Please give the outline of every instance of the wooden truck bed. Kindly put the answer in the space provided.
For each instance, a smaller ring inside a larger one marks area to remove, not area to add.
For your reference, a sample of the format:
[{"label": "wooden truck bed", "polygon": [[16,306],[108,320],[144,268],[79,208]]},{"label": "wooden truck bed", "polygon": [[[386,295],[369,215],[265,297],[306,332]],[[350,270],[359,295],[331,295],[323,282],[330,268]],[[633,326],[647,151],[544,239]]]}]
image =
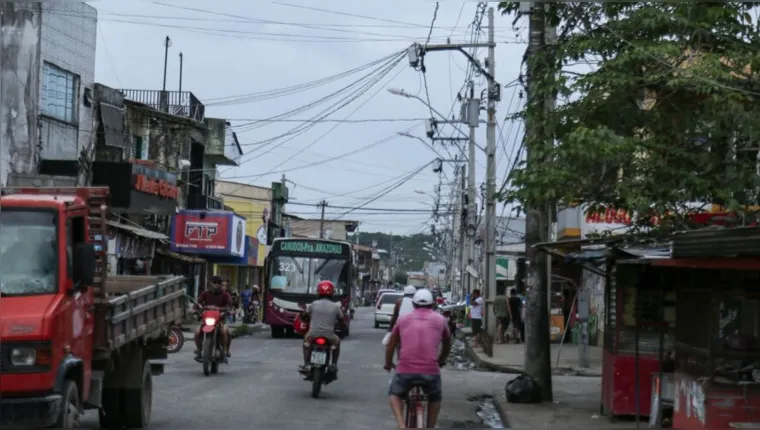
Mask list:
[{"label": "wooden truck bed", "polygon": [[147,340],[157,338],[163,335],[170,324],[180,323],[184,317],[185,309],[183,297],[185,293],[184,276],[117,276],[109,275],[105,281],[106,298],[102,314],[106,318],[98,323],[104,330],[104,335],[100,337],[98,346],[101,351],[111,351],[140,338]]}]

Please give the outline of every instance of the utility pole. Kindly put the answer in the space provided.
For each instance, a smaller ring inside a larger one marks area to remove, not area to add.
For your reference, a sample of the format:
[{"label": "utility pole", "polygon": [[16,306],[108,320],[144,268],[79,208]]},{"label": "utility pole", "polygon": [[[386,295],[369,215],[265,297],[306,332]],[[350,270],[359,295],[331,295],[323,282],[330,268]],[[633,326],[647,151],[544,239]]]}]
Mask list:
[{"label": "utility pole", "polygon": [[183,78],[183,54],[181,51],[179,54],[179,67],[180,65],[179,74],[179,86],[178,90],[181,94],[182,90]]},{"label": "utility pole", "polygon": [[[549,296],[548,260],[545,254],[533,246],[547,241],[548,225],[548,216],[545,205],[537,207],[528,207],[526,219],[526,252],[529,263],[528,274],[526,278],[526,329],[525,372],[535,378],[541,388],[543,401],[553,401],[550,349],[549,316],[548,302]],[[542,75],[542,65],[533,58],[527,60],[528,104],[534,107],[533,114],[526,118],[526,137],[528,141],[526,146],[528,169],[542,161],[536,157],[539,148],[548,144],[543,122],[547,100],[538,91],[538,77]],[[533,2],[529,23],[529,45],[527,54],[530,58],[537,56],[545,44],[546,26],[545,6],[543,2]]]},{"label": "utility pole", "polygon": [[[496,104],[498,100],[499,90],[493,80],[488,80],[487,120],[487,144],[486,148],[487,162],[486,185],[486,199],[485,246],[486,254],[484,275],[485,279],[484,288],[484,301],[496,296],[496,251],[495,246],[496,206],[495,197],[496,187],[495,183],[496,179]],[[489,7],[488,12],[488,22],[489,26],[488,35],[489,44],[487,62],[488,71],[491,76],[495,76],[495,28],[494,7]],[[487,311],[483,314],[485,331],[491,335],[495,334],[496,324],[490,324],[489,312]]]},{"label": "utility pole", "polygon": [[[456,240],[457,240],[458,220],[461,213],[459,209],[459,198],[458,193],[454,191],[451,196],[453,200],[449,207],[449,211],[451,219],[448,242],[448,263],[447,267],[448,283],[453,296],[457,292],[456,283],[457,252],[456,251],[457,247]],[[459,170],[458,166],[455,170],[454,181],[451,185],[453,190],[455,190],[458,182],[457,180],[459,176]]]},{"label": "utility pole", "polygon": [[[463,120],[467,121],[469,125],[468,158],[469,169],[468,176],[467,208],[466,227],[466,238],[467,242],[465,263],[467,266],[474,265],[475,257],[475,233],[477,221],[477,199],[476,176],[475,170],[476,164],[476,130],[479,124],[480,104],[480,100],[474,97],[474,82],[469,82],[470,90],[469,98],[466,103],[466,108],[465,112],[466,116]],[[473,289],[473,283],[472,276],[469,275],[469,271],[464,271],[462,277],[467,273],[467,293],[471,293]]]},{"label": "utility pole", "polygon": [[164,92],[166,91],[167,79],[168,57],[168,52],[171,45],[171,40],[169,36],[166,36],[164,44],[165,48],[165,56],[163,76],[163,84],[162,91]]},{"label": "utility pole", "polygon": [[324,200],[320,201],[317,206],[321,207],[320,229],[320,239],[324,238],[324,234],[325,214],[325,210],[328,205],[328,203]]},{"label": "utility pole", "polygon": [[463,216],[464,204],[463,206],[466,189],[467,167],[462,164],[461,169],[460,182],[458,196],[459,194],[459,206],[458,210],[459,216],[459,231],[458,250],[459,248],[458,263],[460,277],[459,286],[461,295],[460,300],[464,299],[466,295],[465,290],[464,278],[466,261],[465,258],[465,250],[464,246],[465,240],[465,219]]}]

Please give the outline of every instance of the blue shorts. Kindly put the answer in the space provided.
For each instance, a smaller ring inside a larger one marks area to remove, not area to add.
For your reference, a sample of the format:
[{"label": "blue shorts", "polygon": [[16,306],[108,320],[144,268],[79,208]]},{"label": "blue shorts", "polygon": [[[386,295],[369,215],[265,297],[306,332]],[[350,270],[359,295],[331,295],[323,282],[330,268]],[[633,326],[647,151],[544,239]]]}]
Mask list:
[{"label": "blue shorts", "polygon": [[428,384],[422,387],[430,402],[440,402],[442,399],[442,381],[440,375],[401,374],[396,373],[394,376],[389,387],[388,394],[405,399],[407,395],[412,388],[412,383],[419,381]]}]

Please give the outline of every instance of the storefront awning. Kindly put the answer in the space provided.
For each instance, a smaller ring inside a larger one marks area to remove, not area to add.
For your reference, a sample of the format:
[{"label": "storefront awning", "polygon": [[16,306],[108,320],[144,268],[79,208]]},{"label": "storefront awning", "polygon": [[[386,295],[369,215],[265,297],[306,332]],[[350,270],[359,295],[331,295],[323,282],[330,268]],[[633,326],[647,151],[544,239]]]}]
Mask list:
[{"label": "storefront awning", "polygon": [[168,241],[169,237],[166,235],[149,230],[136,226],[125,224],[119,223],[115,221],[107,221],[108,225],[131,233],[137,236],[141,237],[155,240]]},{"label": "storefront awning", "polygon": [[202,258],[194,256],[185,255],[177,253],[163,249],[156,249],[157,254],[161,255],[181,261],[186,263],[193,264],[201,264],[206,263],[206,260]]}]

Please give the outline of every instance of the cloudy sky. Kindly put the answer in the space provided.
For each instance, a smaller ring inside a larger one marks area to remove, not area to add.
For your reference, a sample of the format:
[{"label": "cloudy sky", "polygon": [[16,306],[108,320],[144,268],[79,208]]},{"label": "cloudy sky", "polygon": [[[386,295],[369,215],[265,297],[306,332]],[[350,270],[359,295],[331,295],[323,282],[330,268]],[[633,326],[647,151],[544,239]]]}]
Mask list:
[{"label": "cloudy sky", "polygon": [[[444,164],[444,175],[433,174],[433,165],[420,169],[439,155],[418,140],[396,135],[402,131],[425,138],[424,120],[432,115],[422,102],[389,94],[386,88],[399,88],[426,98],[421,72],[410,67],[405,58],[393,68],[385,58],[406,49],[413,42],[425,43],[436,7],[434,2],[368,2],[284,0],[279,2],[232,0],[135,1],[107,0],[89,3],[99,10],[96,81],[110,86],[131,89],[162,89],[165,36],[171,37],[167,85],[169,91],[179,88],[179,52],[184,56],[183,90],[192,91],[206,106],[206,116],[229,118],[237,132],[245,153],[241,167],[221,170],[223,177],[239,182],[265,186],[286,176],[295,204],[288,207],[289,212],[308,217],[320,216],[316,203],[323,199],[328,202],[327,217],[362,221],[361,231],[412,233],[429,228],[435,189],[441,181],[442,205],[450,199],[454,168]],[[497,79],[504,87],[498,113],[497,185],[501,184],[522,138],[522,123],[503,120],[521,107],[520,85],[508,85],[519,77],[527,35],[525,18],[513,28],[513,18],[496,14]],[[450,114],[467,76],[468,62],[461,53],[433,52],[426,57],[428,91],[432,107],[446,115]],[[429,43],[471,42],[474,32],[481,42],[486,40],[487,16],[479,33],[473,30],[478,2],[446,2],[440,3]],[[485,179],[485,155],[479,152],[476,173],[479,186]],[[447,158],[458,150],[437,145],[435,150]],[[486,87],[484,78],[475,76],[476,94]],[[420,212],[390,213],[376,208],[416,210]],[[485,147],[485,126],[478,129],[478,141]],[[458,135],[449,125],[441,135]],[[475,56],[482,60],[487,52],[481,48]]]}]

